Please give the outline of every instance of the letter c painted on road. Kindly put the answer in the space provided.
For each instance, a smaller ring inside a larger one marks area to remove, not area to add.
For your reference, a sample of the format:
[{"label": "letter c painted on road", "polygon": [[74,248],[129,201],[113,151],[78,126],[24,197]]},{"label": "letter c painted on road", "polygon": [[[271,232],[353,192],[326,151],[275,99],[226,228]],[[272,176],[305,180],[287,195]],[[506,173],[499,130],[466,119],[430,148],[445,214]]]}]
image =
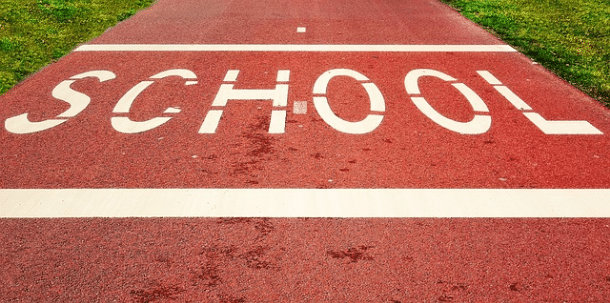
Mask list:
[{"label": "letter c painted on road", "polygon": [[[145,132],[146,131],[151,130],[169,121],[173,117],[157,117],[144,121],[134,121],[127,117],[111,117],[111,123],[114,129],[120,132],[129,134]],[[113,109],[113,113],[118,113],[127,114],[138,95],[155,82],[153,81],[142,81],[129,90],[117,103]],[[185,79],[196,79],[197,77],[192,71],[184,69],[173,69],[156,74],[150,77],[152,79],[160,79],[171,76],[179,76]],[[163,112],[166,114],[175,114],[180,112],[180,109],[170,107]],[[196,84],[196,81],[186,81],[186,85]]]}]

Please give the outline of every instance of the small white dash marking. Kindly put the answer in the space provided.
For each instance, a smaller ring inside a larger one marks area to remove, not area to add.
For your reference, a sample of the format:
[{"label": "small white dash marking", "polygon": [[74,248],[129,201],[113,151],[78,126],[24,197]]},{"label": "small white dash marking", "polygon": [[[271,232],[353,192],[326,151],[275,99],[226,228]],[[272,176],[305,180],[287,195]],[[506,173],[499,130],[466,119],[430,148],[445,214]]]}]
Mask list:
[{"label": "small white dash marking", "polygon": [[194,85],[198,83],[198,81],[186,81],[185,85],[187,86]]},{"label": "small white dash marking", "polygon": [[297,27],[297,33],[305,33],[306,31],[306,27]]},{"label": "small white dash marking", "polygon": [[294,102],[293,113],[296,114],[306,114],[307,112],[307,101],[296,101]]}]

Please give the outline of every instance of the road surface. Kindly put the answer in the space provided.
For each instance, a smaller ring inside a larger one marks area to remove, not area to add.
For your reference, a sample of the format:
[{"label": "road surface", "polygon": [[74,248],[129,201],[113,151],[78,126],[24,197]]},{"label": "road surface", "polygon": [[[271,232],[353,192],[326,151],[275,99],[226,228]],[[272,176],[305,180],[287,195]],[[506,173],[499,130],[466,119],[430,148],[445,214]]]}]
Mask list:
[{"label": "road surface", "polygon": [[0,296],[8,301],[243,302],[347,301],[376,302],[549,301],[558,302],[605,301],[610,293],[609,227],[610,203],[610,111],[448,7],[436,0],[382,1],[229,1],[161,0],[31,77],[0,98],[1,139],[0,222],[3,270]]}]

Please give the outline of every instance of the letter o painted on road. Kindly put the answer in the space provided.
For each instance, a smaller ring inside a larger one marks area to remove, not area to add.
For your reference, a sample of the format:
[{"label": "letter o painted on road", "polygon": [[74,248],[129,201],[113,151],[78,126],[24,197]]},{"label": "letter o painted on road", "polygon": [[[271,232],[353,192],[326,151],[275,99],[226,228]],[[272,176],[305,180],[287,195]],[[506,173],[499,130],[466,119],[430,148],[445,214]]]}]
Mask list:
[{"label": "letter o painted on road", "polygon": [[[412,96],[411,99],[418,109],[429,118],[446,129],[462,134],[482,134],[488,131],[491,126],[491,116],[485,115],[475,114],[473,119],[468,122],[461,122],[450,119],[442,115],[429,104],[423,96]],[[447,82],[456,81],[456,79],[448,75],[438,71],[427,69],[416,69],[407,74],[404,81],[405,88],[408,94],[413,95],[420,95],[421,93],[418,84],[418,79],[423,76],[431,76],[439,78]],[[451,85],[464,95],[469,102],[475,112],[489,113],[489,111],[483,100],[471,89],[463,83],[452,83]]]},{"label": "letter o painted on road", "polygon": [[[364,134],[374,131],[381,123],[383,119],[383,115],[379,114],[370,114],[363,120],[355,122],[347,121],[340,118],[334,113],[330,107],[327,97],[323,96],[314,96],[313,100],[315,108],[322,119],[333,128],[339,131],[350,134]],[[358,72],[348,69],[334,69],[326,72],[319,76],[314,85],[313,92],[314,95],[326,95],[328,85],[331,79],[338,76],[347,76],[359,81],[366,91],[370,100],[370,110],[376,112],[385,112],[385,102],[383,96],[375,84],[371,82],[367,77]]]}]

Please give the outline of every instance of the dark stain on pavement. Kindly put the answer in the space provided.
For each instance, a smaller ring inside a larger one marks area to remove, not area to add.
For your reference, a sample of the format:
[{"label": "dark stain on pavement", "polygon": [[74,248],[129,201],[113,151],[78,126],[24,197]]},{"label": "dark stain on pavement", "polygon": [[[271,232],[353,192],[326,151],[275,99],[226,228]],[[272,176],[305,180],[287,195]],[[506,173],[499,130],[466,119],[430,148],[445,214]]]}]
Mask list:
[{"label": "dark stain on pavement", "polygon": [[221,218],[217,220],[217,224],[223,225],[238,224],[248,223],[252,221],[252,219],[248,218]]},{"label": "dark stain on pavement", "polygon": [[463,293],[468,291],[470,285],[463,283],[457,283],[441,280],[437,280],[436,284],[442,287],[443,294],[437,298],[437,301],[444,302],[448,302],[453,301],[456,297],[459,298],[463,295]]},{"label": "dark stain on pavement", "polygon": [[176,286],[169,287],[165,286],[160,286],[151,290],[133,290],[129,293],[134,297],[134,302],[142,303],[153,302],[159,300],[177,300],[176,296],[186,290]]},{"label": "dark stain on pavement", "polygon": [[270,122],[270,118],[267,116],[257,116],[257,123],[249,125],[247,132],[242,136],[250,140],[250,148],[252,148],[248,153],[248,155],[253,156],[260,156],[266,154],[270,154],[274,152],[272,138],[271,136],[267,134]]},{"label": "dark stain on pavement", "polygon": [[362,245],[357,247],[351,247],[346,250],[342,251],[327,251],[327,254],[336,259],[349,259],[351,264],[360,261],[370,261],[374,259],[366,253],[370,248],[373,248],[373,246],[366,246]]},{"label": "dark stain on pavement", "polygon": [[323,159],[324,157],[321,153],[318,153],[310,155],[314,158],[320,160],[318,159]]},{"label": "dark stain on pavement", "polygon": [[250,180],[243,181],[250,185],[256,185],[260,183],[257,171],[261,171],[265,169],[265,163],[270,160],[270,155],[275,154],[274,143],[275,139],[272,135],[268,134],[270,119],[268,116],[258,116],[255,123],[249,124],[247,128],[241,136],[247,141],[239,143],[234,147],[244,150],[244,154],[251,158],[247,160],[249,158],[242,159],[232,163],[232,170],[229,174],[232,176],[244,176]]},{"label": "dark stain on pavement", "polygon": [[443,302],[448,302],[453,301],[453,297],[451,296],[445,295],[441,295],[443,296],[438,297],[438,301]]},{"label": "dark stain on pavement", "polygon": [[220,276],[219,271],[215,263],[209,262],[200,267],[201,273],[196,276],[202,281],[201,283],[206,286],[214,287],[222,283],[222,280]]},{"label": "dark stain on pavement", "polygon": [[512,291],[521,292],[521,291],[530,289],[530,286],[526,284],[516,282],[509,284],[509,289]]},{"label": "dark stain on pavement", "polygon": [[269,247],[258,246],[240,255],[240,259],[244,260],[247,267],[253,269],[271,269],[276,267],[270,261],[265,258],[266,253]]},{"label": "dark stain on pavement", "polygon": [[259,219],[254,226],[254,227],[260,234],[257,238],[258,241],[261,237],[265,237],[268,236],[271,232],[275,230],[275,228],[273,224],[269,219],[263,218],[264,219]]},{"label": "dark stain on pavement", "polygon": [[221,295],[219,299],[220,299],[220,303],[242,303],[246,302],[246,299],[242,297],[236,298],[229,295]]},{"label": "dark stain on pavement", "polygon": [[248,156],[255,156],[255,157],[267,154],[270,154],[274,152],[272,138],[267,135],[263,134],[248,134],[244,136],[250,140],[250,147],[254,148],[248,152]]}]

